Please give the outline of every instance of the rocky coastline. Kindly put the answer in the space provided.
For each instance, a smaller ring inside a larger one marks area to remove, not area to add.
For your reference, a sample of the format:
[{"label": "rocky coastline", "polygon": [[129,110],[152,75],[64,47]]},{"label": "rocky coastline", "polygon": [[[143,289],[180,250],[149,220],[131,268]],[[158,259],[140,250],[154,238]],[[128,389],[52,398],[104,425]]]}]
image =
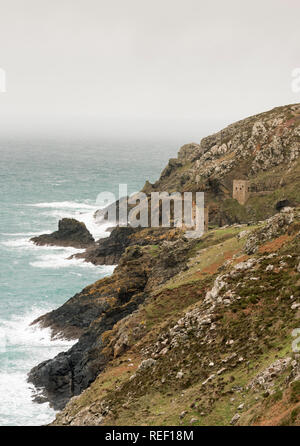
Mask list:
[{"label": "rocky coastline", "polygon": [[[109,237],[95,241],[81,224],[59,224],[58,232],[33,239],[38,244],[72,243],[87,250],[75,256],[98,265],[118,265],[111,276],[100,280],[82,290],[57,309],[44,315],[32,323],[51,328],[53,336],[79,340],[68,351],[38,365],[30,371],[28,379],[39,390],[37,402],[49,401],[52,407],[61,411],[54,423],[59,425],[120,424],[141,423],[141,416],[148,424],[266,424],[265,414],[273,409],[282,422],[293,423],[299,419],[300,409],[300,372],[299,357],[291,349],[290,333],[299,323],[300,241],[300,116],[294,112],[296,105],[277,108],[238,122],[196,144],[187,144],[181,148],[177,158],[171,160],[155,184],[146,183],[142,191],[149,194],[153,191],[203,191],[209,210],[209,230],[199,239],[187,239],[182,229],[113,227]],[[233,179],[250,181],[251,196],[243,205],[231,196]]]}]

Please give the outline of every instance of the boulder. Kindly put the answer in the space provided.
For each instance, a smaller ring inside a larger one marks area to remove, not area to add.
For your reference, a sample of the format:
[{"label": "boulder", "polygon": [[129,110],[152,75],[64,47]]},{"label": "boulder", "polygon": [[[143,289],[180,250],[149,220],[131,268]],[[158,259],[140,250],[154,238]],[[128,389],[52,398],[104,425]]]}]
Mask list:
[{"label": "boulder", "polygon": [[66,247],[85,248],[94,244],[95,240],[88,230],[83,222],[80,222],[75,219],[64,218],[59,221],[58,226],[58,230],[50,234],[44,234],[30,239],[31,241],[40,246],[47,245],[61,246]]},{"label": "boulder", "polygon": [[235,414],[232,418],[230,422],[231,425],[235,425],[240,418],[240,415],[239,414]]},{"label": "boulder", "polygon": [[146,359],[142,361],[138,368],[138,370],[144,370],[154,366],[156,362],[154,359],[150,358],[148,359]]}]

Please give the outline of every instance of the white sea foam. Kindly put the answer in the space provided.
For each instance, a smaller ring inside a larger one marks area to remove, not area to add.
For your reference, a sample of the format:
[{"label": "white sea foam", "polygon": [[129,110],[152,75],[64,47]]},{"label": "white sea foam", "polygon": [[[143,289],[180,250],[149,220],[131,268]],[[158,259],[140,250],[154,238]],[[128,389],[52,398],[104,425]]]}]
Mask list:
[{"label": "white sea foam", "polygon": [[51,233],[49,232],[52,232],[47,229],[43,230],[41,230],[37,232],[26,232],[12,233],[8,233],[4,232],[0,233],[0,235],[11,236],[15,237],[18,236],[26,236],[31,237],[36,236],[42,234]]},{"label": "white sea foam", "polygon": [[96,210],[100,207],[92,204],[79,202],[71,201],[63,201],[61,202],[45,202],[30,204],[26,204],[26,206],[36,207],[41,208],[53,208],[57,209],[61,208],[66,209],[81,209]]},{"label": "white sea foam", "polygon": [[49,202],[30,204],[26,205],[43,209],[49,209],[42,213],[44,215],[49,216],[57,220],[64,218],[74,218],[80,221],[84,222],[87,228],[96,239],[109,236],[106,230],[109,224],[101,224],[97,223],[94,217],[95,211],[99,209],[99,205],[84,202],[68,201],[64,201],[60,202]]},{"label": "white sea foam", "polygon": [[[43,361],[52,358],[62,351],[69,349],[75,341],[68,341],[60,339],[51,340],[51,331],[47,329],[41,329],[38,325],[30,326],[31,321],[53,308],[34,308],[24,315],[13,316],[7,320],[0,319],[0,392],[1,398],[0,425],[42,425],[51,422],[55,416],[55,411],[51,409],[48,403],[38,404],[33,402],[32,397],[35,389],[27,381],[27,375],[31,368]],[[71,248],[36,246],[26,238],[11,240],[5,244],[14,249],[32,249],[31,255],[35,257],[37,261],[32,261],[31,265],[38,268],[51,268],[72,267],[95,268],[100,274],[107,275],[112,273],[116,266],[95,266],[80,259],[67,260],[69,256],[82,250]],[[71,274],[80,274],[73,270]]]},{"label": "white sea foam", "polygon": [[72,255],[84,252],[84,249],[78,249],[71,247],[59,247],[47,245],[45,246],[40,246],[36,245],[27,238],[21,238],[2,242],[0,243],[8,248],[15,249],[19,251],[31,251],[32,260],[28,263],[32,266],[38,268],[46,268],[55,269],[72,267],[91,268],[100,270],[106,268],[106,266],[100,267],[84,261],[84,259],[70,258]]},{"label": "white sea foam", "polygon": [[[55,250],[60,250],[65,249],[65,248],[54,246],[47,245],[39,246],[35,244],[28,238],[19,238],[17,239],[9,240],[1,242],[2,245],[7,247],[14,248],[21,250],[32,250],[38,252],[42,250],[50,250],[48,249]],[[76,248],[70,248],[74,250]]]},{"label": "white sea foam", "polygon": [[[31,250],[34,257],[30,263],[31,266],[38,268],[62,268],[76,266],[92,268],[96,268],[93,264],[85,262],[83,259],[69,259],[73,254],[85,251],[72,248],[66,248],[51,246],[39,246],[30,241],[30,238],[35,235],[39,235],[43,233],[49,233],[52,231],[47,230],[36,233],[16,233],[12,234],[6,233],[10,239],[0,242],[3,246],[20,250]],[[95,239],[106,237],[109,235],[106,230],[109,224],[97,224],[94,216],[94,212],[98,207],[90,204],[64,201],[63,202],[38,203],[30,205],[43,209],[47,208],[52,209],[42,213],[56,220],[63,218],[75,218],[80,221],[84,222],[86,226]],[[11,239],[13,235],[18,238]]]},{"label": "white sea foam", "polygon": [[[5,320],[0,320],[0,332],[2,341],[7,348],[13,346],[14,348],[23,347],[27,345],[30,347],[45,347],[47,350],[44,357],[49,358],[53,357],[52,352],[57,355],[57,351],[61,351],[65,348],[69,348],[75,342],[58,339],[59,340],[51,340],[51,329],[42,329],[37,325],[30,325],[33,321],[43,314],[53,309],[46,306],[42,308],[38,308],[34,307],[29,311],[23,315],[14,315],[11,319]],[[3,343],[2,344],[2,350],[3,348]]]},{"label": "white sea foam", "polygon": [[73,248],[65,248],[60,250],[60,252],[49,253],[41,255],[38,255],[34,261],[30,262],[31,266],[39,268],[54,268],[54,269],[74,266],[91,267],[96,268],[96,266],[92,264],[86,262],[82,259],[74,259],[76,258],[70,259],[69,257],[77,253],[83,252],[85,250],[81,250]]},{"label": "white sea foam", "polygon": [[35,249],[38,247],[34,243],[29,240],[29,238],[18,238],[18,239],[3,241],[0,243],[4,246],[13,248],[26,249]]},{"label": "white sea foam", "polygon": [[49,329],[42,329],[36,325],[30,327],[30,323],[39,316],[50,310],[50,308],[34,308],[23,315],[14,316],[8,320],[0,320],[0,388],[1,402],[0,425],[41,425],[50,422],[55,417],[55,411],[50,408],[48,403],[41,404],[37,404],[32,401],[33,386],[27,382],[27,374],[30,369],[42,361],[53,357],[62,351],[69,349],[76,341],[68,341],[59,339],[51,340],[51,334]]},{"label": "white sea foam", "polygon": [[44,212],[43,215],[49,216],[55,219],[55,220],[59,220],[63,218],[74,218],[79,221],[83,222],[86,226],[95,239],[103,238],[109,235],[106,229],[111,225],[107,223],[98,224],[94,217],[94,212],[82,212],[74,209],[72,213],[70,210],[67,211],[63,209],[55,209],[53,210]]},{"label": "white sea foam", "polygon": [[25,373],[14,371],[7,367],[7,370],[0,371],[0,386],[1,402],[0,425],[3,426],[22,426],[45,425],[52,421],[55,417],[55,411],[51,409],[48,403],[38,405],[32,401],[33,388],[27,382]]},{"label": "white sea foam", "polygon": [[[0,425],[40,425],[47,424],[55,418],[55,411],[49,407],[49,403],[37,404],[33,402],[32,397],[34,389],[27,381],[27,375],[31,368],[43,361],[52,358],[60,352],[69,349],[74,342],[59,339],[51,340],[50,330],[30,325],[32,321],[52,308],[35,308],[24,315],[13,316],[6,320],[0,318],[0,392],[1,398]],[[29,240],[32,236],[54,231],[48,229],[37,232],[27,232],[1,233],[2,239],[1,245],[8,249],[21,253],[28,251],[30,258],[29,264],[34,268],[57,269],[71,267],[71,273],[80,276],[79,268],[94,268],[98,275],[107,275],[112,273],[116,266],[95,266],[80,259],[68,259],[71,255],[84,251],[70,247],[38,246]],[[94,217],[94,212],[98,207],[86,203],[66,202],[54,202],[52,203],[38,203],[32,206],[40,208],[42,213],[46,213],[54,219],[66,217],[75,218],[84,222],[95,238],[103,237],[109,235],[105,230],[107,226],[96,224]]]},{"label": "white sea foam", "polygon": [[[67,201],[63,201],[59,202],[44,202],[28,204],[24,206],[39,208],[46,210],[41,214],[52,217],[56,221],[63,218],[74,218],[85,223],[87,228],[96,239],[106,237],[109,235],[106,230],[111,224],[103,223],[99,224],[94,217],[95,211],[99,210],[101,206],[87,202]],[[48,230],[29,233],[17,233],[13,234],[7,233],[2,233],[2,235],[28,236],[29,238],[35,235],[39,235],[43,233],[49,233],[53,231]],[[16,244],[9,246],[17,246]]]},{"label": "white sea foam", "polygon": [[73,258],[71,259],[69,258],[71,254],[69,251],[68,256],[66,253],[56,254],[50,254],[38,257],[37,260],[30,262],[30,265],[37,268],[52,269],[67,268],[74,267],[87,268],[91,268],[96,270],[100,273],[104,273],[106,275],[111,275],[116,265],[97,266],[89,262],[85,262],[84,259]]}]

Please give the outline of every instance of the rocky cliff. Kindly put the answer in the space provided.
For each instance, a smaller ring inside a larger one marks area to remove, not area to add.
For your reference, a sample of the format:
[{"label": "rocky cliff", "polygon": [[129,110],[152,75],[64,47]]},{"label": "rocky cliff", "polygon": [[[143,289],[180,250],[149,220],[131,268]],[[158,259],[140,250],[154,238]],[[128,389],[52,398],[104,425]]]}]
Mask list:
[{"label": "rocky cliff", "polygon": [[75,219],[68,218],[64,218],[59,221],[58,226],[58,230],[50,234],[43,234],[39,236],[31,238],[31,241],[40,246],[45,245],[49,245],[80,248],[85,248],[94,244],[95,240],[88,230],[83,222],[80,222]]},{"label": "rocky cliff", "polygon": [[[244,223],[269,217],[276,212],[275,206],[277,202],[284,199],[294,204],[300,204],[299,188],[297,186],[300,176],[299,166],[300,110],[299,105],[294,105],[276,108],[272,110],[246,119],[233,124],[219,132],[204,139],[198,144],[193,143],[183,146],[180,150],[177,158],[171,159],[158,180],[152,185],[147,181],[143,190],[148,193],[152,191],[204,191],[207,203],[210,209],[210,223],[218,225],[231,224],[236,222]],[[249,180],[251,187],[251,197],[243,207],[237,201],[232,198],[233,179],[242,179]]]},{"label": "rocky cliff", "polygon": [[[300,197],[299,192],[300,114],[298,106],[285,106],[241,121],[216,134],[202,140],[200,144],[188,144],[180,149],[178,158],[171,160],[154,186],[147,182],[143,190],[148,193],[154,190],[204,190],[210,207],[210,230],[199,239],[186,239],[182,231],[171,229],[116,229],[109,238],[87,251],[94,263],[111,263],[118,259],[118,265],[111,277],[103,279],[87,287],[56,310],[43,316],[37,322],[52,329],[54,335],[80,339],[70,350],[33,368],[28,378],[44,393],[39,398],[47,399],[56,408],[62,409],[53,424],[62,425],[125,425],[140,424],[155,425],[300,424],[300,358],[293,334],[300,325]],[[251,194],[244,206],[232,198],[233,179],[248,179],[251,185]]]}]

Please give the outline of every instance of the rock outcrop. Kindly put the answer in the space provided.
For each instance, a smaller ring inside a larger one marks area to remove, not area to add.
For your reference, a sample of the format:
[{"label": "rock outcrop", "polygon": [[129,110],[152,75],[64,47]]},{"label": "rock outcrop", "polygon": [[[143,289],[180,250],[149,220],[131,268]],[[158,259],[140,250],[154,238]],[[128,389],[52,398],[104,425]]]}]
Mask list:
[{"label": "rock outcrop", "polygon": [[[53,335],[79,340],[71,349],[33,368],[28,379],[40,390],[37,399],[50,402],[55,409],[63,409],[53,424],[60,425],[197,424],[201,425],[300,424],[300,356],[294,349],[291,338],[298,332],[300,313],[300,262],[299,258],[300,246],[300,118],[290,105],[238,122],[196,144],[182,146],[177,159],[171,159],[156,184],[145,183],[145,191],[205,191],[210,210],[210,223],[216,225],[199,239],[187,240],[181,230],[161,228],[115,228],[107,239],[100,240],[81,255],[95,264],[119,263],[112,275],[87,287],[56,310],[41,317],[35,322],[52,330]],[[234,178],[250,180],[252,193],[243,206],[231,197]]]},{"label": "rock outcrop", "polygon": [[264,225],[260,228],[255,231],[247,238],[247,242],[245,246],[245,252],[248,254],[252,254],[257,251],[260,245],[269,240],[281,234],[286,234],[288,231],[288,227],[294,220],[294,212],[292,208],[287,207],[282,209],[281,213],[274,216],[268,219]]},{"label": "rock outcrop", "polygon": [[96,265],[113,265],[117,264],[121,256],[125,251],[126,247],[128,247],[131,243],[130,236],[137,231],[133,228],[127,227],[117,227],[112,229],[109,237],[98,240],[96,244],[84,252],[73,256],[79,258],[84,258],[88,262],[90,262]]},{"label": "rock outcrop", "polygon": [[95,245],[87,249],[85,252],[76,254],[71,257],[85,259],[85,261],[90,262],[96,265],[116,265],[125,251],[127,247],[136,245],[140,246],[161,244],[165,240],[172,240],[183,234],[183,233],[180,229],[171,231],[167,228],[157,228],[153,230],[152,228],[133,228],[129,226],[127,227],[118,227],[112,228],[109,237],[98,240]]},{"label": "rock outcrop", "polygon": [[[295,106],[286,106],[276,108],[270,111],[244,119],[229,126],[217,133],[202,139],[200,144],[186,144],[179,150],[178,157],[171,159],[158,180],[154,184],[146,183],[143,190],[149,194],[153,191],[205,191],[206,203],[210,207],[209,224],[223,225],[237,223],[245,223],[255,220],[263,220],[275,214],[278,210],[278,202],[283,201],[296,205],[300,205],[300,195],[295,185],[299,177],[300,133],[300,116],[293,113]],[[232,190],[233,180],[247,180],[251,186],[250,198],[242,205],[232,198]]]},{"label": "rock outcrop", "polygon": [[61,307],[37,319],[33,324],[51,328],[53,335],[71,339],[79,338],[78,342],[68,351],[61,353],[53,359],[42,363],[30,371],[29,379],[37,388],[42,390],[43,398],[40,393],[37,397],[37,402],[47,399],[54,408],[61,409],[72,396],[80,394],[96,377],[110,359],[110,355],[105,352],[102,335],[112,329],[117,322],[133,313],[146,298],[154,287],[160,285],[186,266],[186,258],[190,242],[183,240],[174,244],[182,243],[182,248],[177,247],[176,256],[169,262],[169,254],[172,242],[165,242],[168,246],[162,247],[161,251],[152,245],[127,247],[119,262],[112,276],[101,280],[87,287],[68,301]]},{"label": "rock outcrop", "polygon": [[80,222],[75,219],[64,218],[59,221],[58,226],[58,230],[50,234],[45,234],[35,237],[31,238],[31,241],[40,246],[45,245],[50,245],[67,247],[84,248],[93,245],[95,241],[93,237],[88,230],[83,222]]}]

